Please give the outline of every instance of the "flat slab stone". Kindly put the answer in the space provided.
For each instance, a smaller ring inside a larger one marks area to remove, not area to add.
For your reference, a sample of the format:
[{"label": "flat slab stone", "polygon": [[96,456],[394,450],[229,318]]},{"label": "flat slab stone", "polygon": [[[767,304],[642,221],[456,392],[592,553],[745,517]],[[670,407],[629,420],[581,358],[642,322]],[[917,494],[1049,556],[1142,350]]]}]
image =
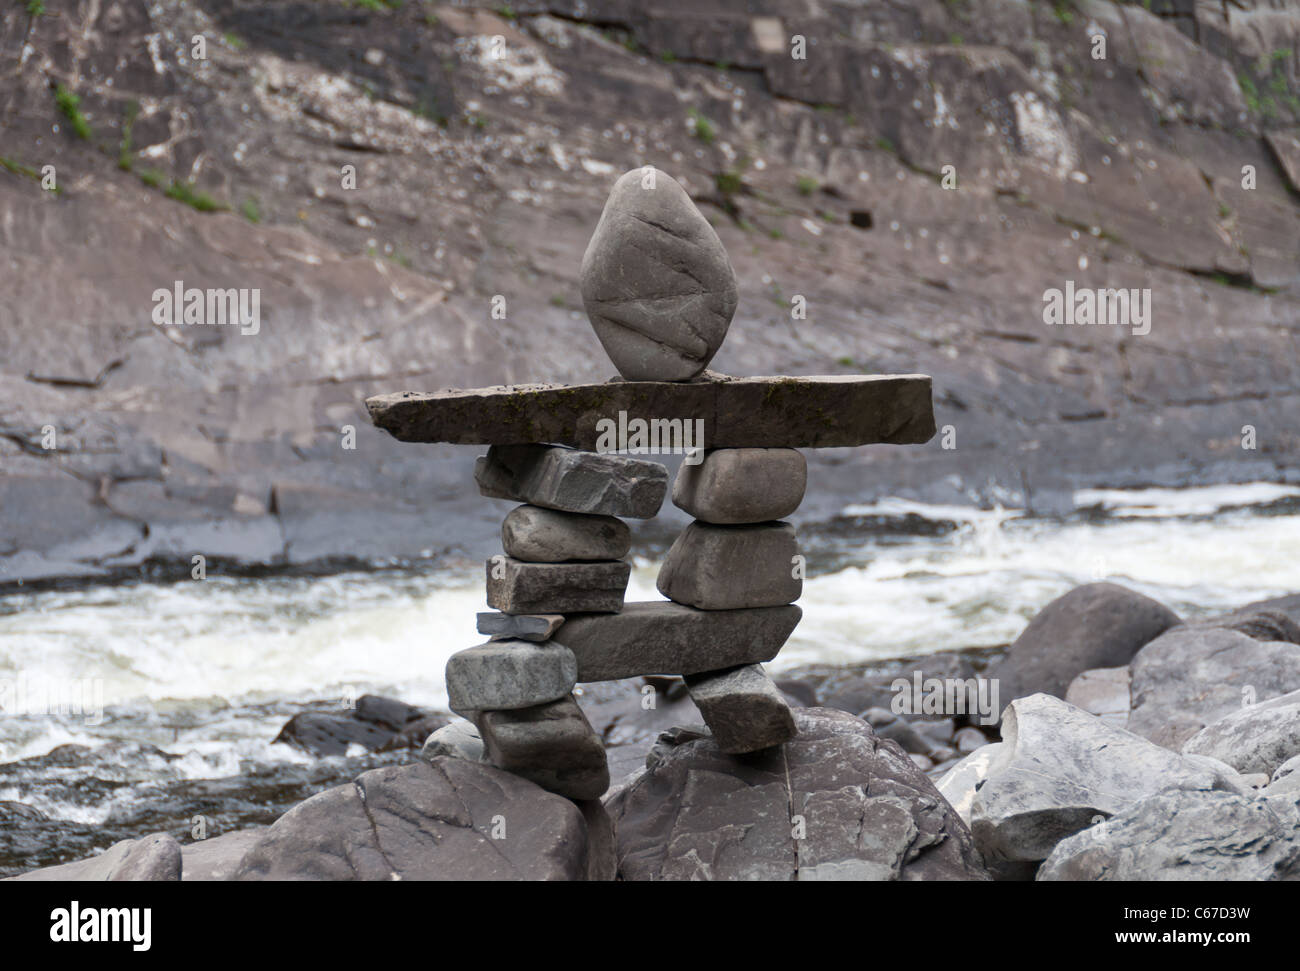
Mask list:
[{"label": "flat slab stone", "polygon": [[546,562],[618,560],[624,557],[630,549],[630,531],[626,523],[613,516],[573,513],[524,504],[511,511],[502,524],[503,548],[509,556],[528,562]]},{"label": "flat slab stone", "polygon": [[667,601],[629,602],[619,614],[581,614],[569,616],[555,639],[575,652],[579,682],[614,680],[650,674],[694,674],[774,659],[802,616],[802,610],[794,605],[723,611],[705,611]]},{"label": "flat slab stone", "polygon": [[672,499],[674,504],[699,520],[717,524],[756,523],[786,518],[797,509],[805,494],[807,475],[806,459],[797,450],[788,448],[725,448],[707,450],[702,462],[696,465],[683,464],[674,481]]},{"label": "flat slab stone", "polygon": [[502,555],[487,560],[487,601],[489,606],[508,614],[537,614],[575,612],[616,612],[622,609],[624,596],[630,576],[631,564],[625,561],[554,563],[526,563]]},{"label": "flat slab stone", "polygon": [[617,455],[532,444],[493,447],[475,463],[475,478],[481,494],[491,498],[510,499],[565,512],[647,519],[656,515],[667,492],[667,469],[659,463]]},{"label": "flat slab stone", "polygon": [[696,521],[687,526],[670,547],[657,578],[657,590],[671,600],[707,610],[721,610],[782,605],[798,599],[802,591],[802,580],[796,573],[797,543],[794,528],[788,523],[727,526],[713,525]]},{"label": "flat slab stone", "polygon": [[585,385],[531,384],[426,393],[404,392],[370,397],[366,402],[372,422],[401,441],[499,445],[546,442],[594,451],[609,428],[600,419],[619,422],[621,411],[629,427],[633,420],[703,419],[703,447],[846,447],[879,443],[918,444],[929,441],[936,432],[929,375],[834,375],[797,377],[742,377],[684,383],[621,381]]},{"label": "flat slab stone", "polygon": [[698,708],[721,751],[728,754],[739,754],[757,751],[785,743],[798,733],[791,710],[782,693],[757,663],[730,669],[687,676],[685,680],[692,699]]},{"label": "flat slab stone", "polygon": [[509,614],[493,611],[491,612],[479,612],[476,616],[478,632],[495,638],[500,637],[539,642],[549,640],[554,633],[563,623],[565,618],[559,614]]},{"label": "flat slab stone", "polygon": [[512,709],[528,707],[558,699],[569,694],[576,682],[576,659],[569,649],[553,642],[542,644],[516,640],[490,641],[491,642],[456,653],[446,663],[445,674],[450,709],[461,714],[487,708]]},{"label": "flat slab stone", "polygon": [[535,783],[548,791],[574,799],[598,799],[609,787],[610,778],[606,756],[601,741],[571,694],[554,702],[519,710],[480,712],[476,720],[484,745],[486,758],[492,764]]}]

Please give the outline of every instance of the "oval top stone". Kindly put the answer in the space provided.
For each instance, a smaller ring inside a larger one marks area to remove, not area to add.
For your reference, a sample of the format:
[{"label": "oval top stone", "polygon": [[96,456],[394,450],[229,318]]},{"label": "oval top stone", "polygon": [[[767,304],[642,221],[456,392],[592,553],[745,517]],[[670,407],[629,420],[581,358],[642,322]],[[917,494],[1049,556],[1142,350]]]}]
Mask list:
[{"label": "oval top stone", "polygon": [[658,169],[647,167],[626,172],[614,185],[586,251],[581,268],[581,289],[585,308],[597,337],[622,377],[635,381],[688,381],[704,370],[724,340],[738,302],[735,274],[719,238],[679,183]]}]

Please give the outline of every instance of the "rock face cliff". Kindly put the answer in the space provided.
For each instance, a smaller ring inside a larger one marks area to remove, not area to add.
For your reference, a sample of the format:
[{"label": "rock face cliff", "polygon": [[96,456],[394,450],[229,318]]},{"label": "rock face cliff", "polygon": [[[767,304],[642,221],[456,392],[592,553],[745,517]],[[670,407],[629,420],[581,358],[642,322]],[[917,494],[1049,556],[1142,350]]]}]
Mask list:
[{"label": "rock face cliff", "polygon": [[[583,315],[577,274],[604,199],[619,172],[653,163],[679,179],[715,227],[736,269],[740,301],[729,339],[710,366],[727,374],[931,373],[941,434],[927,447],[810,454],[810,514],[892,492],[938,501],[1001,501],[1053,512],[1080,486],[1300,478],[1300,2],[928,0],[864,4],[833,0],[520,2],[508,7],[404,3],[1,0],[0,48],[0,582],[131,569],[191,557],[272,566],[480,551],[500,517],[467,494],[474,448],[400,445],[369,425],[360,401],[373,393],[522,382],[603,380],[614,374]],[[1044,292],[1070,287],[1150,290],[1148,327],[1046,325]],[[183,288],[259,290],[258,327],[156,324],[156,293]]]}]

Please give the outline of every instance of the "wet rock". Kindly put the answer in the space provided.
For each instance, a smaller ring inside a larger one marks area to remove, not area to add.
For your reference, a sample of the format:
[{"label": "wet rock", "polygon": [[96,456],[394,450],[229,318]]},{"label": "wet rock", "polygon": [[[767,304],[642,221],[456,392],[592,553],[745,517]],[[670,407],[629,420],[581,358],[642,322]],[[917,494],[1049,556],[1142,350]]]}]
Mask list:
[{"label": "wet rock", "polygon": [[1300,880],[1300,807],[1294,799],[1260,799],[1221,791],[1171,791],[1150,795],[1103,822],[1060,841],[1038,871],[1038,880],[1178,880]]},{"label": "wet rock", "polygon": [[797,509],[803,498],[807,481],[807,463],[802,454],[793,448],[727,448],[706,450],[703,461],[696,465],[683,463],[673,483],[672,503],[698,520],[716,524],[749,524],[784,519]]},{"label": "wet rock", "polygon": [[989,744],[990,740],[983,732],[976,728],[969,726],[957,731],[953,737],[958,751],[964,755],[969,754]]},{"label": "wet rock", "polygon": [[489,709],[521,709],[556,700],[569,695],[577,680],[577,661],[568,648],[554,642],[540,643],[511,640],[498,640],[457,652],[446,663],[446,681],[449,704],[453,711],[461,714]]},{"label": "wet rock", "polygon": [[477,616],[477,631],[482,634],[499,637],[533,641],[547,641],[564,621],[564,616],[557,614],[507,614],[500,612],[479,612]]},{"label": "wet rock", "polygon": [[1291,758],[1276,770],[1264,791],[1266,796],[1286,796],[1294,798],[1300,798],[1300,754]]},{"label": "wet rock", "polygon": [[1180,621],[1176,614],[1154,600],[1112,583],[1091,583],[1072,590],[1043,607],[1012,645],[1004,659],[990,671],[989,677],[999,680],[1002,703],[1041,692],[1062,698],[1073,679],[1085,670],[1126,665],[1138,650]]},{"label": "wet rock", "polygon": [[486,456],[478,458],[475,468],[475,478],[481,494],[491,498],[509,499],[551,509],[574,513],[643,519],[652,518],[657,514],[667,491],[667,469],[659,463],[623,456],[541,445],[493,445]]},{"label": "wet rock", "polygon": [[655,673],[689,675],[722,668],[767,661],[775,657],[801,617],[801,609],[794,605],[711,612],[669,602],[627,603],[619,614],[582,614],[570,616],[554,638],[572,650],[578,661],[579,682],[614,680]]},{"label": "wet rock", "polygon": [[475,720],[483,741],[486,759],[496,766],[530,780],[545,789],[575,800],[598,799],[609,788],[610,776],[605,752],[599,739],[572,695],[561,699],[532,707],[508,711],[482,711]]},{"label": "wet rock", "polygon": [[627,561],[552,563],[528,563],[502,556],[489,559],[486,563],[488,605],[505,613],[514,614],[525,613],[616,612],[622,609],[624,596],[632,567]]},{"label": "wet rock", "polygon": [[1300,690],[1244,707],[1209,724],[1185,743],[1181,751],[1215,757],[1243,773],[1263,773],[1268,777],[1290,758],[1300,754]]},{"label": "wet rock", "polygon": [[1032,861],[1045,859],[1057,842],[1105,817],[1119,813],[1147,795],[1168,787],[1209,791],[1223,785],[1216,772],[1132,734],[1107,726],[1095,717],[1045,693],[1014,701],[1003,714],[1001,744],[973,754],[974,760],[990,749],[984,779],[973,796],[970,830],[986,860]]},{"label": "wet rock", "polygon": [[587,881],[614,881],[617,876],[617,845],[612,820],[600,799],[586,799],[575,801],[586,823],[588,838],[588,865],[586,877]]},{"label": "wet rock", "polygon": [[436,731],[429,736],[421,749],[420,756],[428,762],[439,756],[465,759],[471,761],[482,761],[484,754],[482,738],[477,727],[469,720],[460,719],[452,722]]},{"label": "wet rock", "polygon": [[1131,662],[1133,706],[1127,729],[1176,751],[1210,723],[1240,710],[1243,700],[1265,701],[1300,689],[1300,646],[1289,642],[1260,641],[1233,630],[1189,627],[1171,630],[1144,647]]},{"label": "wet rock", "polygon": [[[270,826],[242,859],[235,880],[436,880],[453,881],[506,880],[583,880],[588,870],[586,826],[581,813],[569,800],[550,794],[522,778],[488,765],[439,756],[432,760],[364,772],[351,783],[323,791],[295,807]],[[507,839],[493,838],[503,824]]]},{"label": "wet rock", "polygon": [[1108,725],[1122,729],[1127,726],[1131,704],[1131,674],[1128,665],[1122,667],[1093,669],[1083,672],[1072,681],[1066,691],[1064,701],[1097,716]]},{"label": "wet rock", "polygon": [[355,706],[342,712],[312,711],[296,713],[283,727],[273,742],[288,744],[317,756],[345,755],[350,746],[358,744],[369,751],[379,751],[397,744],[405,745],[411,742],[394,743],[394,737],[409,726],[428,716],[422,710],[395,699],[372,695],[364,695],[357,699]]},{"label": "wet rock", "polygon": [[591,516],[525,505],[512,510],[503,521],[502,530],[503,547],[507,555],[522,561],[551,563],[572,560],[619,560],[627,554],[630,547],[630,531],[627,525],[613,516]]},{"label": "wet rock", "polygon": [[422,746],[431,734],[448,724],[449,719],[444,715],[433,714],[418,718],[408,723],[380,747],[379,751],[384,752],[413,748],[417,749]]},{"label": "wet rock", "polygon": [[987,777],[989,768],[997,756],[1002,743],[996,742],[984,746],[957,762],[936,783],[936,787],[966,824],[970,826],[974,797],[979,786]]},{"label": "wet rock", "polygon": [[791,710],[781,692],[758,663],[740,667],[688,676],[686,681],[691,697],[711,731],[715,741],[721,751],[728,754],[741,754],[783,744],[795,735],[796,729]]},{"label": "wet rock", "polygon": [[798,549],[794,528],[787,523],[735,526],[717,526],[696,521],[687,526],[670,548],[659,571],[657,585],[659,592],[673,601],[709,610],[728,610],[752,607],[767,607],[793,603],[802,593],[802,581],[797,559]]},{"label": "wet rock", "polygon": [[89,859],[31,871],[8,879],[20,881],[179,881],[182,877],[182,847],[167,833],[155,833],[136,840],[126,840],[116,843],[98,856]]},{"label": "wet rock", "polygon": [[623,377],[635,381],[685,381],[698,375],[714,356],[727,333],[738,299],[735,275],[721,242],[680,184],[660,170],[648,167],[625,172],[614,184],[582,260],[580,279],[584,306],[602,346]]},{"label": "wet rock", "polygon": [[[658,757],[647,759],[647,769],[608,801],[618,838],[620,873],[624,880],[672,880],[983,879],[987,878],[967,829],[922,773],[895,745],[878,739],[866,723],[846,713],[824,709],[800,709],[793,712],[799,735],[782,747],[744,756],[726,756],[712,739],[689,732],[675,739],[664,735]],[[794,827],[800,827],[803,838],[791,839]]]},{"label": "wet rock", "polygon": [[245,854],[254,846],[265,832],[264,828],[235,831],[193,842],[182,847],[182,880],[187,882],[202,881],[223,881],[233,879]]}]

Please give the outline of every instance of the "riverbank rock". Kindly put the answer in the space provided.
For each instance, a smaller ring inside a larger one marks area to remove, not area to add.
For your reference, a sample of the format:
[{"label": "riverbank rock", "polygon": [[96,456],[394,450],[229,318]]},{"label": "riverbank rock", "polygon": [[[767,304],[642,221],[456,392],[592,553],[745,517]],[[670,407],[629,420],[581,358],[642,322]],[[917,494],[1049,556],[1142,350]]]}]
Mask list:
[{"label": "riverbank rock", "polygon": [[584,880],[588,870],[588,836],[582,813],[573,803],[516,776],[487,765],[440,756],[432,761],[377,769],[359,775],[353,783],[329,789],[300,804],[270,826],[243,859],[235,878],[239,880],[521,880]]},{"label": "riverbank rock", "polygon": [[[375,695],[365,695],[357,699],[355,707],[338,711],[314,711],[300,712],[291,717],[273,741],[286,744],[318,756],[345,755],[350,746],[359,745],[369,751],[379,751],[399,745],[403,747],[415,747],[423,743],[423,738],[446,721],[442,716],[428,713],[398,700]],[[404,734],[398,742],[398,737],[406,728],[418,726],[419,739]]]},{"label": "riverbank rock", "polygon": [[976,760],[986,752],[982,782],[978,782],[971,802],[971,831],[980,850],[988,862],[1028,862],[1044,860],[1059,841],[1105,817],[1115,815],[1150,794],[1169,787],[1206,791],[1230,786],[1231,769],[1221,771],[1174,753],[1128,732],[1109,727],[1090,714],[1042,693],[1011,702],[1002,718],[1002,742],[969,757]]},{"label": "riverbank rock", "polygon": [[182,847],[168,833],[155,833],[136,840],[124,840],[114,844],[98,856],[61,865],[34,870],[8,879],[16,881],[178,881],[182,879]]},{"label": "riverbank rock", "polygon": [[428,762],[439,756],[459,758],[471,761],[482,761],[484,754],[483,742],[477,726],[467,719],[458,719],[439,729],[429,736],[421,749],[420,756]]},{"label": "riverbank rock", "polygon": [[1146,644],[1181,621],[1173,611],[1151,599],[1113,583],[1092,583],[1073,589],[1045,606],[1012,644],[1005,658],[991,670],[988,676],[999,680],[1002,703],[1041,692],[1062,698],[1072,680],[1088,669],[1124,666]]},{"label": "riverbank rock", "polygon": [[678,182],[661,170],[648,166],[625,173],[615,182],[584,255],[579,273],[583,304],[600,343],[624,379],[635,381],[686,381],[702,372],[725,339],[738,299],[735,275],[721,240]]},{"label": "riverbank rock", "polygon": [[1128,721],[1128,730],[1176,751],[1207,725],[1240,710],[1244,701],[1262,702],[1300,689],[1300,645],[1279,641],[1260,641],[1234,630],[1192,627],[1172,629],[1141,649],[1130,664],[1133,707]]},{"label": "riverbank rock", "polygon": [[665,733],[647,761],[647,772],[633,779],[606,803],[615,821],[621,877],[626,880],[704,879],[709,880],[946,879],[979,880],[988,878],[966,827],[924,775],[895,744],[878,739],[867,723],[846,713],[824,709],[798,709],[793,713],[799,735],[781,747],[746,756],[726,756],[712,738],[695,732]]},{"label": "riverbank rock", "polygon": [[794,448],[715,448],[706,451],[702,461],[694,465],[683,463],[673,483],[672,503],[698,520],[715,524],[746,524],[782,520],[797,510],[804,496],[807,480],[807,464],[803,455]]},{"label": "riverbank rock", "polygon": [[187,882],[208,881],[224,881],[233,879],[245,854],[257,843],[266,830],[262,828],[238,830],[182,845],[182,880]]},{"label": "riverbank rock", "polygon": [[528,444],[524,445],[494,445],[475,464],[475,478],[482,496],[509,499],[562,512],[642,519],[654,518],[667,492],[667,468],[659,463],[629,457],[554,446]]},{"label": "riverbank rock", "polygon": [[1122,667],[1093,669],[1080,673],[1070,684],[1065,693],[1064,700],[1069,704],[1095,715],[1113,728],[1126,729],[1131,707],[1131,672],[1127,665]]},{"label": "riverbank rock", "polygon": [[1252,881],[1300,879],[1300,812],[1296,800],[1255,798],[1223,791],[1172,791],[1151,795],[1111,818],[1059,842],[1038,871],[1038,880],[1179,881]]},{"label": "riverbank rock", "polygon": [[530,505],[522,505],[508,513],[502,524],[503,549],[508,556],[524,561],[549,563],[573,560],[620,560],[628,553],[630,546],[630,530],[625,523],[613,516],[596,516],[571,513]]},{"label": "riverbank rock", "polygon": [[1210,724],[1187,741],[1181,751],[1214,757],[1230,765],[1240,773],[1264,773],[1270,776],[1292,757],[1300,754],[1300,690],[1247,706]]}]

